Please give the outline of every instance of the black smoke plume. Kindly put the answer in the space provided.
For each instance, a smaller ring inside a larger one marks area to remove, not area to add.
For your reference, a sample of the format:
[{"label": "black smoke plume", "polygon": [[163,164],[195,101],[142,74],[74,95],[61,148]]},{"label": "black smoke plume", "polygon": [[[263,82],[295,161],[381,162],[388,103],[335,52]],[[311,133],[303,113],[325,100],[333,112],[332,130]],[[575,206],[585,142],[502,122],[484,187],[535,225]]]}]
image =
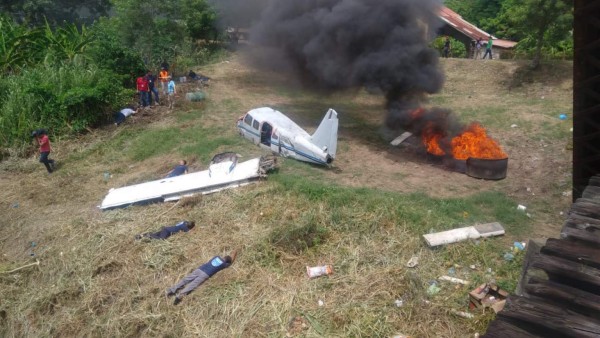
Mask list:
[{"label": "black smoke plume", "polygon": [[438,64],[439,56],[428,44],[442,23],[437,15],[442,3],[438,0],[271,0],[266,5],[250,30],[250,44],[260,49],[262,53],[252,53],[256,65],[272,68],[285,63],[290,71],[308,83],[332,90],[363,87],[381,90],[386,95],[388,112],[385,123],[389,128],[409,130],[418,135],[425,126],[449,130],[460,129],[452,114],[446,110],[436,109],[425,111],[415,120],[412,112],[421,105],[426,94],[437,93],[442,87],[445,78]]}]

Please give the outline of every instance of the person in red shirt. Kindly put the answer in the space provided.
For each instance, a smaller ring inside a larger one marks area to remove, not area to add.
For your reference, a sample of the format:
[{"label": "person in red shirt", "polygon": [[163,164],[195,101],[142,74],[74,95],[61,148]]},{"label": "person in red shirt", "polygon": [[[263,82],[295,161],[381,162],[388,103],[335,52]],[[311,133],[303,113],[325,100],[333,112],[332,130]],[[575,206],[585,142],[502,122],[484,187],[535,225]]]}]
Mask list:
[{"label": "person in red shirt", "polygon": [[47,169],[48,173],[52,173],[55,169],[55,161],[49,158],[49,155],[51,151],[50,142],[46,132],[44,129],[39,129],[32,132],[32,137],[35,137],[37,141],[39,146],[40,156],[39,162],[43,163]]},{"label": "person in red shirt", "polygon": [[145,76],[141,76],[136,79],[137,90],[140,96],[140,104],[143,108],[149,105],[149,84],[148,80]]}]

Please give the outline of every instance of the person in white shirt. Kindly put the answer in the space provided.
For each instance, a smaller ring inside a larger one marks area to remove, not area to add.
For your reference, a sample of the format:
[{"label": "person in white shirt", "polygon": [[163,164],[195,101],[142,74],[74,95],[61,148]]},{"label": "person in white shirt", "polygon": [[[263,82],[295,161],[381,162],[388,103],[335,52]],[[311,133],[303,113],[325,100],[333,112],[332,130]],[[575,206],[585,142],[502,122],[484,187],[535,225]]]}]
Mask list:
[{"label": "person in white shirt", "polygon": [[137,110],[133,110],[132,107],[126,107],[119,112],[115,114],[114,121],[115,119],[115,126],[117,126],[125,121],[126,118],[131,115],[137,113]]}]

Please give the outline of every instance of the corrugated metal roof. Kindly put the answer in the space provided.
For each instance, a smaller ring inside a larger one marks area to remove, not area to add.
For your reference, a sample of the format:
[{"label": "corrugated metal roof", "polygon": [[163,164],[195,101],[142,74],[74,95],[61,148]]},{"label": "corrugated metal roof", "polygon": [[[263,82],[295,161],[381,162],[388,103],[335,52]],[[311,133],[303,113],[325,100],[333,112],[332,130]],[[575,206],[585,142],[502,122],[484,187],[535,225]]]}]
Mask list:
[{"label": "corrugated metal roof", "polygon": [[[455,29],[474,40],[481,38],[486,41],[490,35],[490,34],[486,32],[465,20],[458,14],[450,9],[442,5],[439,16],[442,20]],[[501,39],[491,36],[494,40],[493,44],[495,47],[506,48],[513,48],[517,43],[513,41]]]}]

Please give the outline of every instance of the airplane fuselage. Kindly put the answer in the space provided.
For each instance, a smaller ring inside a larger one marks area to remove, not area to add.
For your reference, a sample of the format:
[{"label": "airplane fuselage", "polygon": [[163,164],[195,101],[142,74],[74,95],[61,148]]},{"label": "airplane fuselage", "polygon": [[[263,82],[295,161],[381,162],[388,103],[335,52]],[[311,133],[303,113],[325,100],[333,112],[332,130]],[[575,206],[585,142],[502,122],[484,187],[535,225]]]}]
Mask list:
[{"label": "airplane fuselage", "polygon": [[[332,153],[325,145],[321,147],[313,143],[313,137],[281,112],[265,107],[249,111],[238,120],[237,125],[239,131],[242,136],[262,148],[284,157],[290,157],[302,161],[323,165],[329,165],[335,159],[335,148]],[[336,121],[335,128],[335,134],[336,142],[334,146],[337,147],[337,113],[334,112]]]}]

